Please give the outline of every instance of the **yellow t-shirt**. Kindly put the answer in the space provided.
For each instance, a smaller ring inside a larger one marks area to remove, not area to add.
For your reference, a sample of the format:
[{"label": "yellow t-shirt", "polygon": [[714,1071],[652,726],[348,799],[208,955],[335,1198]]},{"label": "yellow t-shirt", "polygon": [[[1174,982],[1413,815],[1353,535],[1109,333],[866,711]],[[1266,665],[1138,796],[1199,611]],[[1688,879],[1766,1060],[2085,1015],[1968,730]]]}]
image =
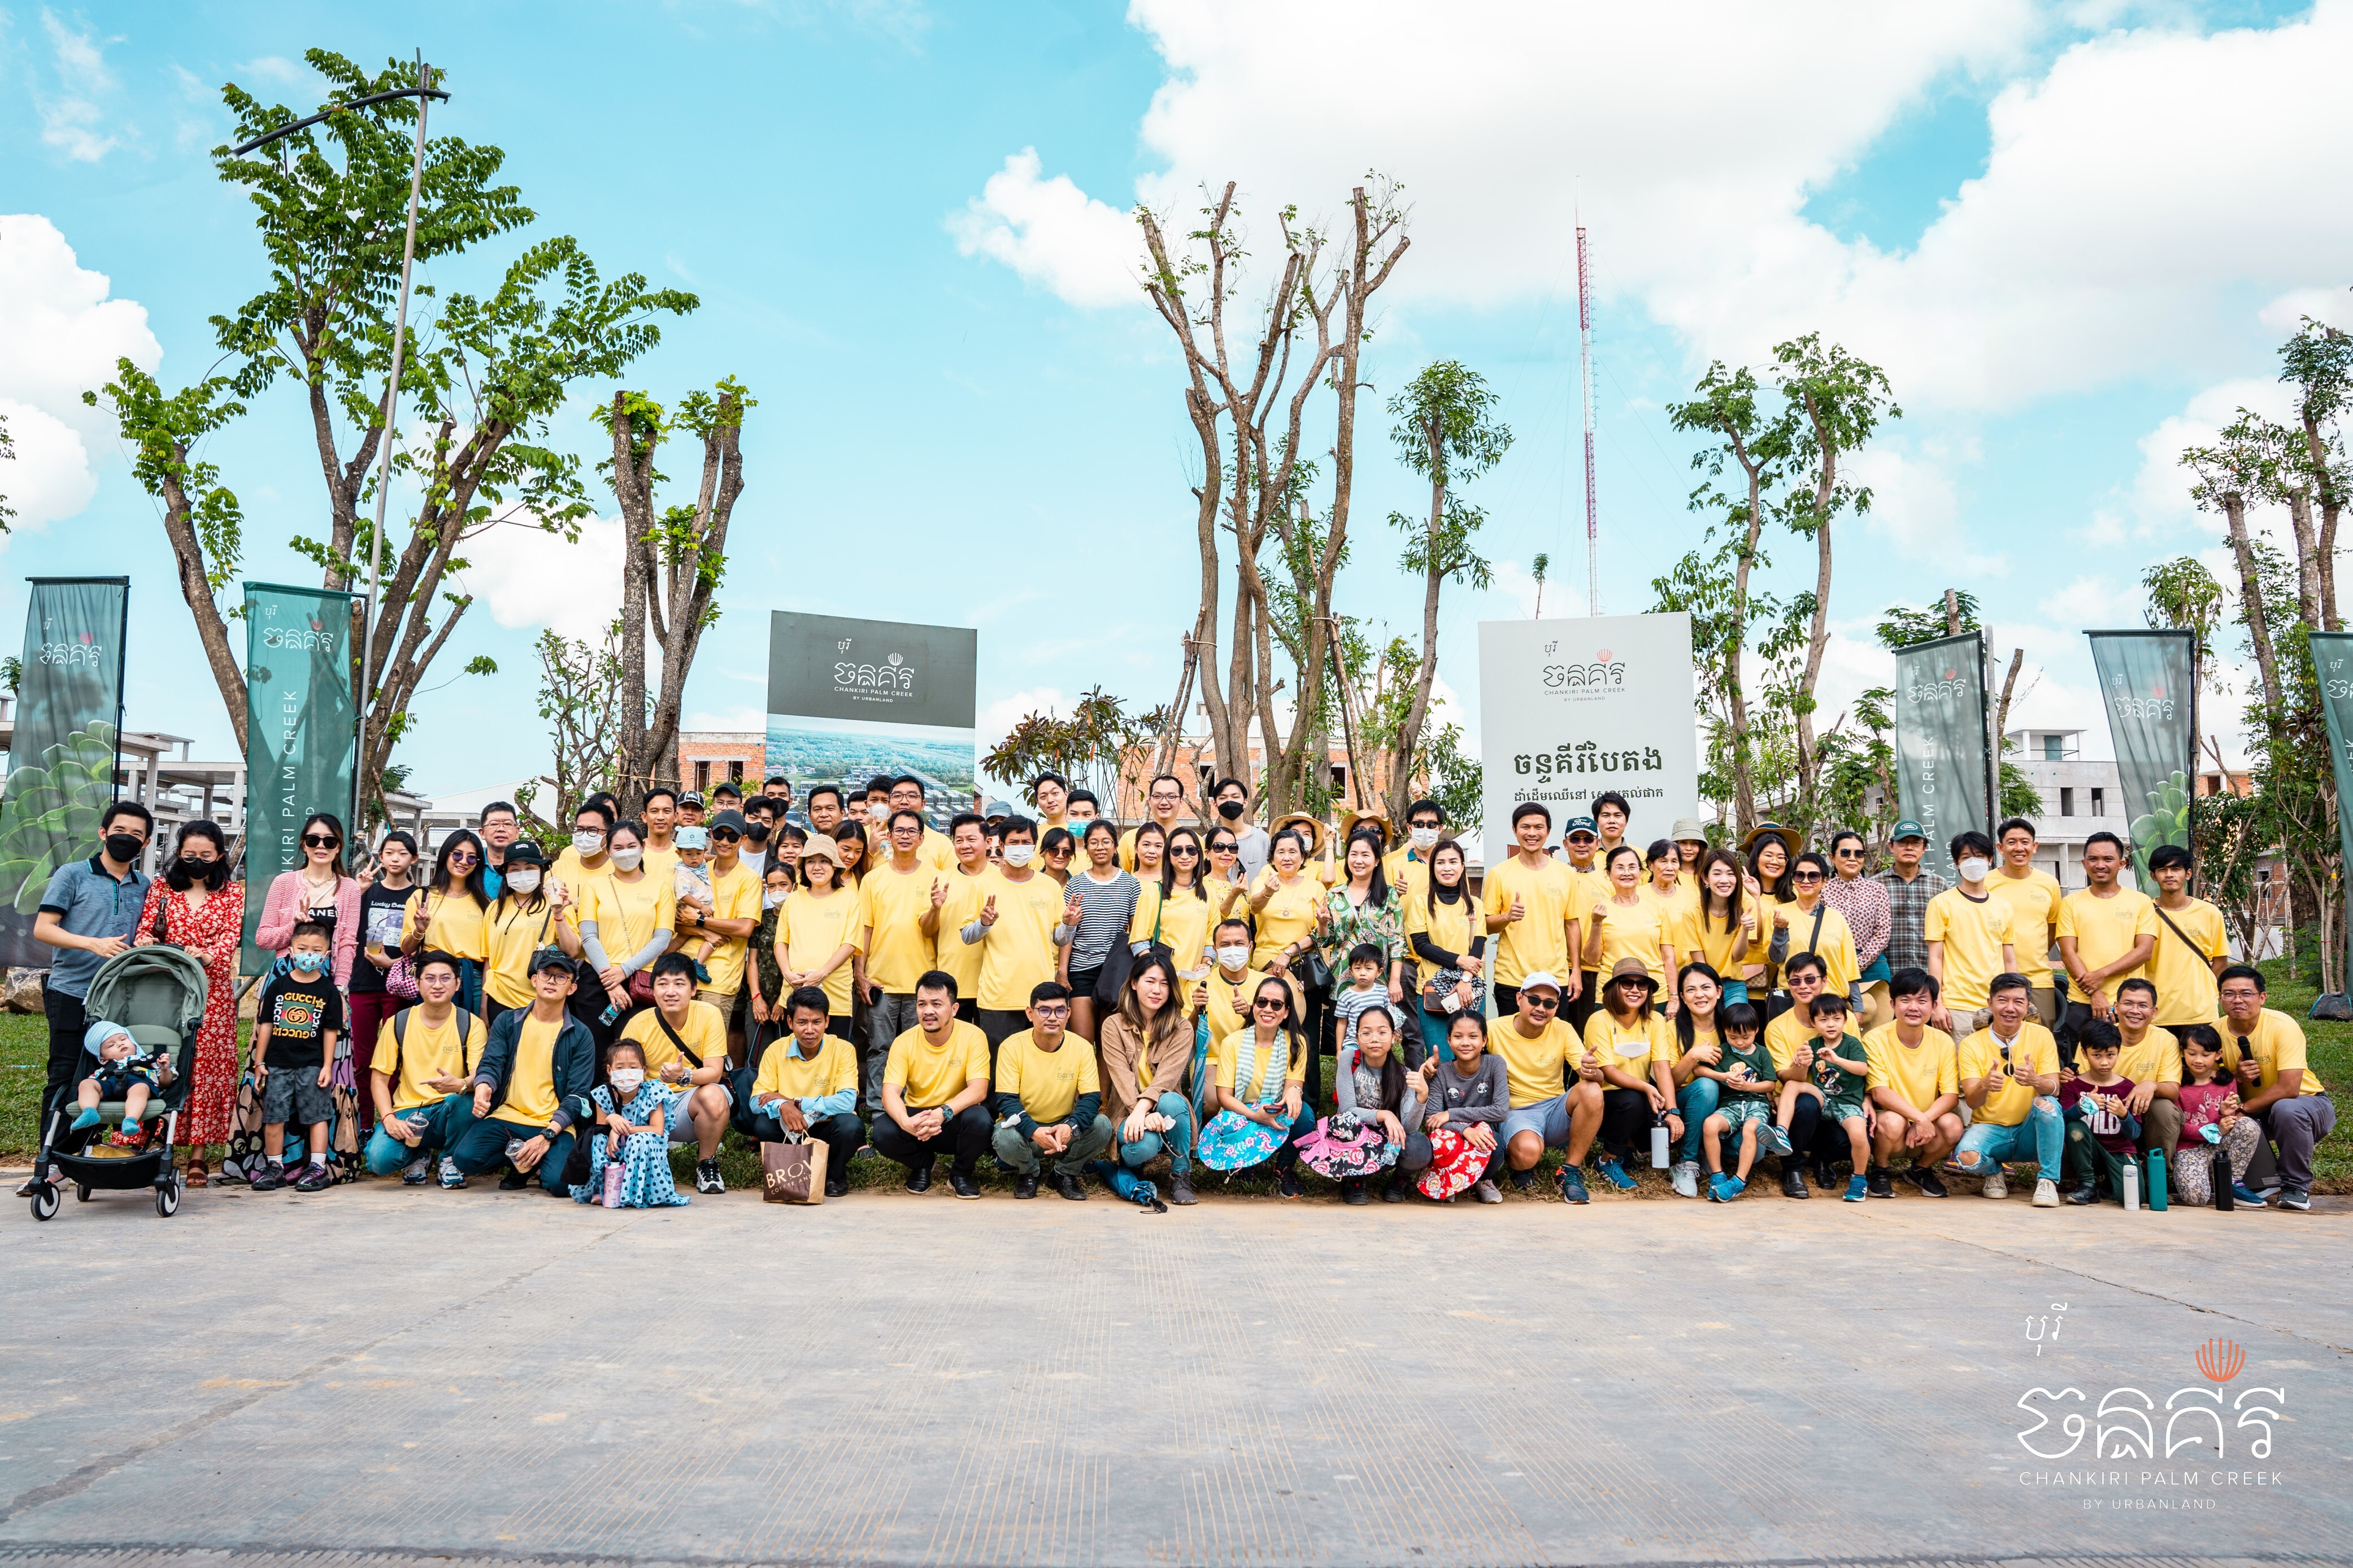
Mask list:
[{"label": "yellow t-shirt", "polygon": [[[680,862],[680,853],[675,846],[658,847],[649,843],[643,846],[641,867],[649,878],[658,877],[675,884],[675,871]],[[709,864],[707,855],[703,868],[708,876]]]},{"label": "yellow t-shirt", "polygon": [[1663,992],[1669,983],[1661,946],[1670,940],[1670,927],[1676,918],[1670,907],[1638,892],[1631,905],[1612,898],[1594,906],[1586,918],[1590,921],[1598,918],[1600,933],[1596,970],[1605,989],[1618,962],[1629,957],[1639,960]]},{"label": "yellow t-shirt", "polygon": [[[763,879],[740,859],[731,872],[722,874],[708,861],[712,889],[712,919],[732,921],[749,920],[756,923],[762,914]],[[740,990],[751,935],[748,931],[744,936],[719,938],[704,965],[711,976],[707,988],[719,994],[733,996]]]},{"label": "yellow t-shirt", "polygon": [[421,919],[430,918],[417,953],[438,949],[480,964],[489,955],[484,922],[485,910],[465,892],[445,895],[420,889],[410,896],[404,917],[403,933],[416,930]]},{"label": "yellow t-shirt", "polygon": [[[783,954],[782,966],[796,973],[805,973],[823,967],[845,943],[852,943],[857,933],[854,924],[860,906],[860,893],[852,890],[834,890],[820,896],[815,889],[803,889],[786,900],[777,912],[776,942]],[[851,960],[846,959],[822,980],[830,1016],[849,1016],[853,1011]]]},{"label": "yellow t-shirt", "polygon": [[1213,1051],[1221,1047],[1225,1039],[1237,1030],[1250,1026],[1250,1005],[1261,981],[1269,977],[1263,970],[1248,969],[1240,982],[1229,982],[1221,971],[1213,969],[1204,981],[1208,996],[1205,1011],[1208,1023],[1208,1035]]},{"label": "yellow t-shirt", "polygon": [[1694,897],[1672,936],[1681,963],[1705,962],[1724,981],[1741,981],[1750,964],[1761,964],[1764,955],[1759,944],[1748,942],[1743,921],[1735,918],[1727,930],[1722,918],[1708,916],[1704,900]]},{"label": "yellow t-shirt", "polygon": [[1533,1038],[1524,1033],[1516,1017],[1498,1020],[1490,1032],[1490,1047],[1502,1057],[1506,1067],[1509,1107],[1515,1110],[1563,1094],[1585,1047],[1566,1021],[1555,1016]]},{"label": "yellow t-shirt", "polygon": [[2169,1029],[2152,1025],[2138,1045],[2126,1045],[2119,1053],[2117,1072],[2137,1084],[2147,1082],[2179,1085],[2184,1078],[2178,1036]]},{"label": "yellow t-shirt", "polygon": [[[638,1044],[649,1079],[659,1079],[662,1068],[675,1060],[691,1077],[696,1064],[685,1058],[663,1027],[657,1008],[647,1008],[633,1015],[623,1028],[621,1037]],[[715,1061],[724,1066],[727,1057],[726,1018],[714,1005],[690,999],[678,1032],[689,1049],[707,1066]],[[667,1086],[683,1090],[684,1081]]]},{"label": "yellow t-shirt", "polygon": [[763,1095],[780,1094],[797,1101],[820,1099],[857,1088],[857,1062],[849,1043],[829,1033],[822,1035],[816,1055],[806,1059],[797,1055],[798,1040],[789,1036],[773,1044],[763,1057],[752,1090],[755,1101]]},{"label": "yellow t-shirt", "polygon": [[[2138,890],[2120,889],[2111,898],[2099,898],[2087,888],[2069,895],[2062,901],[2059,916],[2059,935],[2075,939],[2078,964],[2084,970],[2097,970],[2127,955],[2140,936],[2155,937],[2160,928],[2152,901]],[[2112,999],[2120,982],[2144,974],[2146,963],[2114,973],[2103,987]]]},{"label": "yellow t-shirt", "polygon": [[553,1053],[564,1023],[545,1022],[527,1016],[521,1025],[503,1101],[493,1110],[493,1119],[543,1128],[556,1113],[557,1100],[553,1080]]},{"label": "yellow t-shirt", "polygon": [[1652,1078],[1651,1067],[1660,1062],[1671,1064],[1681,1055],[1671,1021],[1655,1010],[1648,1020],[1621,1025],[1605,1006],[1593,1012],[1584,1029],[1583,1045],[1604,1068],[1614,1066],[1629,1075],[1647,1082]]},{"label": "yellow t-shirt", "polygon": [[1261,873],[1251,891],[1271,886],[1274,889],[1264,906],[1256,911],[1257,935],[1251,963],[1252,969],[1263,969],[1288,946],[1308,941],[1315,930],[1315,911],[1324,890],[1313,872],[1303,869],[1289,886],[1282,886],[1271,866]]},{"label": "yellow t-shirt", "polygon": [[913,870],[902,873],[888,863],[879,867],[860,883],[856,895],[859,907],[856,922],[867,978],[889,994],[913,994],[918,977],[934,967],[939,941],[962,942],[947,932],[944,907],[939,939],[924,934],[920,922],[930,912],[932,889],[955,873],[940,871],[919,858]]},{"label": "yellow t-shirt", "polygon": [[987,1082],[990,1068],[987,1038],[976,1025],[958,1020],[951,1025],[948,1039],[942,1045],[933,1046],[920,1026],[904,1031],[892,1043],[886,1060],[885,1084],[901,1088],[907,1110],[915,1110],[942,1107],[973,1082]]},{"label": "yellow t-shirt", "polygon": [[[1799,909],[1794,900],[1784,907],[1788,921],[1788,957],[1794,958],[1799,952],[1813,951],[1824,961],[1825,989],[1846,994],[1860,976],[1861,966],[1851,929],[1841,912],[1823,900],[1812,910]],[[1821,914],[1819,936],[1815,936],[1816,910]],[[1769,921],[1774,914],[1764,917]]]},{"label": "yellow t-shirt", "polygon": [[1056,1049],[1046,1051],[1037,1042],[1034,1030],[1025,1029],[1005,1038],[998,1049],[992,1094],[1018,1093],[1024,1112],[1039,1124],[1060,1122],[1070,1115],[1080,1095],[1101,1092],[1094,1050],[1081,1036],[1065,1030]]},{"label": "yellow t-shirt", "polygon": [[[2308,1064],[2306,1040],[2299,1026],[2287,1014],[2265,1007],[2259,1016],[2254,1032],[2248,1039],[2248,1047],[2260,1066],[2259,1089],[2269,1089],[2284,1069],[2303,1068],[2298,1097],[2324,1093],[2324,1087]],[[2242,1056],[2234,1025],[2226,1021],[2219,1029],[2222,1038],[2224,1065],[2234,1072]]]},{"label": "yellow t-shirt", "polygon": [[[926,825],[923,839],[916,851],[919,862],[938,872],[944,873],[953,870],[957,863],[952,839]],[[886,840],[880,847],[881,859],[876,858],[870,848],[870,865],[878,866],[890,858],[890,847]]]},{"label": "yellow t-shirt", "polygon": [[2016,903],[2010,899],[1990,894],[1981,900],[1971,898],[1956,886],[1933,897],[1924,915],[1924,941],[1942,944],[1941,1001],[1950,1014],[1957,1016],[1987,1005],[1991,981],[2003,972],[2002,946],[2012,942],[2021,967],[2016,972],[2026,975],[2024,945],[2015,943]]},{"label": "yellow t-shirt", "polygon": [[547,908],[529,911],[518,900],[506,897],[493,902],[483,922],[488,953],[484,974],[484,994],[503,1006],[527,1006],[534,1000],[527,972],[531,954],[540,947],[557,940],[558,929],[571,922],[571,914],[552,918]]},{"label": "yellow t-shirt", "polygon": [[2056,924],[2063,896],[2059,882],[2049,873],[2036,868],[2021,879],[2010,876],[2006,866],[1995,868],[1987,878],[1987,887],[2011,907],[2011,939],[2020,973],[2038,990],[2054,984],[2050,957],[2056,940],[2050,928]]},{"label": "yellow t-shirt", "polygon": [[[1303,1061],[1297,1075],[1291,1071],[1289,1036],[1279,1035],[1263,1047],[1256,1046],[1254,1027],[1240,1029],[1227,1037],[1216,1052],[1216,1084],[1247,1104],[1265,1104],[1281,1096],[1287,1082],[1303,1081]],[[1253,1052],[1254,1070],[1250,1083],[1237,1084],[1240,1063],[1245,1047]]]},{"label": "yellow t-shirt", "polygon": [[672,875],[648,872],[635,882],[624,882],[611,874],[591,878],[580,895],[579,921],[596,922],[600,945],[610,961],[618,963],[644,949],[659,931],[675,929],[675,889]]},{"label": "yellow t-shirt", "polygon": [[[2002,1126],[2021,1125],[2031,1110],[2036,1092],[2029,1079],[2059,1071],[2057,1044],[2048,1029],[2031,1017],[2022,1024],[2018,1039],[2011,1045],[2010,1061],[2011,1079],[2000,1090],[1988,1094],[1983,1106],[1972,1114],[1975,1121]],[[1957,1071],[1960,1080],[1981,1079],[1989,1076],[2000,1060],[2000,1046],[1990,1027],[1970,1033],[1958,1047]]]},{"label": "yellow t-shirt", "polygon": [[1957,1050],[1950,1036],[1932,1026],[1925,1026],[1920,1045],[1906,1048],[1897,1037],[1902,1024],[1891,1022],[1869,1032],[1863,1041],[1870,1069],[1868,1088],[1892,1088],[1916,1110],[1924,1111],[1941,1095],[1958,1093]]},{"label": "yellow t-shirt", "polygon": [[[2227,925],[2220,910],[2201,900],[2190,899],[2182,910],[2157,909],[2156,949],[2143,972],[2158,990],[2157,1019],[2174,1024],[2219,1021],[2218,980],[2211,961],[2229,954]],[[2190,939],[2187,945],[2172,926]]]},{"label": "yellow t-shirt", "polygon": [[[1412,937],[1425,935],[1434,946],[1460,954],[1467,954],[1473,941],[1484,932],[1482,906],[1467,893],[1451,901],[1432,901],[1426,889],[1405,904],[1403,929],[1409,952],[1412,952]],[[1426,986],[1438,972],[1440,965],[1415,955],[1417,987]]]},{"label": "yellow t-shirt", "polygon": [[[392,1102],[395,1110],[439,1102],[445,1093],[428,1087],[435,1077],[470,1078],[478,1066],[489,1032],[480,1017],[454,1008],[438,1027],[427,1025],[420,1005],[394,1015],[406,1019],[405,1047],[390,1017],[382,1026],[371,1061],[371,1070],[392,1079]],[[459,1026],[461,1019],[469,1026],[460,1039]]]},{"label": "yellow t-shirt", "polygon": [[1130,942],[1153,940],[1156,928],[1158,941],[1169,950],[1174,964],[1180,973],[1198,971],[1214,961],[1204,956],[1208,945],[1212,910],[1205,898],[1190,890],[1180,890],[1164,905],[1160,882],[1144,881],[1130,927]]},{"label": "yellow t-shirt", "polygon": [[[1248,887],[1212,875],[1204,877],[1202,884],[1210,910],[1213,936],[1215,924],[1227,920],[1249,920],[1252,917],[1248,903]],[[1232,898],[1229,908],[1229,896],[1237,894]]]},{"label": "yellow t-shirt", "polygon": [[1506,913],[1515,895],[1523,901],[1523,918],[1494,931],[1493,976],[1497,984],[1514,988],[1529,974],[1544,971],[1564,977],[1573,965],[1564,926],[1579,912],[1576,885],[1568,868],[1547,857],[1532,868],[1525,864],[1516,851],[1486,872],[1482,890],[1483,911],[1490,916]]},{"label": "yellow t-shirt", "polygon": [[1063,919],[1068,890],[1035,868],[1026,879],[1012,881],[1000,868],[992,868],[979,879],[979,898],[973,919],[990,897],[996,899],[996,920],[977,946],[982,950],[977,1006],[993,1011],[1024,1011],[1036,984],[1056,977],[1059,955],[1052,933]]},{"label": "yellow t-shirt", "polygon": [[935,967],[955,978],[959,1000],[978,998],[983,956],[982,944],[964,942],[961,934],[964,927],[977,917],[981,907],[985,875],[965,875],[959,869],[953,869],[944,875],[950,891],[941,908],[934,946]]},{"label": "yellow t-shirt", "polygon": [[1389,852],[1382,860],[1384,877],[1390,886],[1403,889],[1402,904],[1409,904],[1414,900],[1426,895],[1430,879],[1429,861],[1409,846]]},{"label": "yellow t-shirt", "polygon": [[1640,896],[1662,907],[1666,911],[1661,926],[1668,940],[1675,942],[1680,952],[1683,945],[1680,933],[1700,903],[1696,889],[1689,880],[1679,880],[1672,892],[1662,893],[1647,875],[1640,889]]},{"label": "yellow t-shirt", "polygon": [[1799,1047],[1818,1037],[1810,1020],[1805,1016],[1803,1004],[1784,1011],[1768,1024],[1764,1032],[1764,1041],[1778,1074],[1788,1070]]}]

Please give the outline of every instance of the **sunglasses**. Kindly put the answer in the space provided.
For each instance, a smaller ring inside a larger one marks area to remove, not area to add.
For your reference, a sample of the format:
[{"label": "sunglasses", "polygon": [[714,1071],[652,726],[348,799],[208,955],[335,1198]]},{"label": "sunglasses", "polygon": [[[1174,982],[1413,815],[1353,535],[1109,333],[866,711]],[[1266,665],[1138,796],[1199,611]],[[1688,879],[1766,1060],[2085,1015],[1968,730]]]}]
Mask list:
[{"label": "sunglasses", "polygon": [[710,836],[714,841],[723,843],[740,842],[742,835],[730,830],[713,830]]},{"label": "sunglasses", "polygon": [[1168,852],[1173,856],[1184,858],[1197,858],[1200,852],[1198,848],[1188,845],[1172,847]]},{"label": "sunglasses", "polygon": [[475,863],[480,857],[472,850],[458,850],[450,853],[448,858],[451,865],[468,865]]},{"label": "sunglasses", "polygon": [[1252,1003],[1253,1009],[1270,1008],[1279,1010],[1287,1010],[1288,1003],[1281,998],[1255,998]]},{"label": "sunglasses", "polygon": [[1818,882],[1822,879],[1822,874],[1817,870],[1803,870],[1794,873],[1792,879],[1794,883],[1806,883]]},{"label": "sunglasses", "polygon": [[1524,1006],[1533,1009],[1551,1009],[1557,1007],[1558,1002],[1556,997],[1540,994],[1531,995],[1524,994],[1521,998],[1521,1002]]},{"label": "sunglasses", "polygon": [[1858,858],[1862,857],[1863,851],[1859,848],[1845,848],[1835,852],[1840,858]]},{"label": "sunglasses", "polygon": [[302,841],[306,847],[333,848],[340,846],[339,838],[324,835],[312,834],[304,836]]}]

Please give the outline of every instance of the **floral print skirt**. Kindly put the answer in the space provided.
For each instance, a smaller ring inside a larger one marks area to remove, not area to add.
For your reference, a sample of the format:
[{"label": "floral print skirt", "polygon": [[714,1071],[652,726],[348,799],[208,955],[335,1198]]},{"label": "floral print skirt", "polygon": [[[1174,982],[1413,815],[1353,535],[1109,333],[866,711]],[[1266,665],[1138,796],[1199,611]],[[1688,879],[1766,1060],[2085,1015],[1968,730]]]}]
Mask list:
[{"label": "floral print skirt", "polygon": [[[1288,1123],[1271,1127],[1230,1110],[1219,1111],[1202,1127],[1196,1141],[1195,1159],[1210,1169],[1230,1172],[1249,1168],[1269,1160],[1282,1144],[1290,1130]],[[1282,1101],[1279,1098],[1263,1103],[1260,1109],[1271,1109],[1282,1121]]]},{"label": "floral print skirt", "polygon": [[1416,1186],[1426,1197],[1441,1202],[1471,1188],[1484,1170],[1495,1152],[1480,1150],[1472,1145],[1463,1132],[1450,1127],[1430,1135],[1432,1155],[1430,1165],[1417,1178]]},{"label": "floral print skirt", "polygon": [[1320,1120],[1312,1132],[1299,1142],[1300,1157],[1317,1172],[1335,1181],[1366,1176],[1392,1167],[1402,1152],[1398,1144],[1388,1142],[1378,1122],[1350,1110]]}]

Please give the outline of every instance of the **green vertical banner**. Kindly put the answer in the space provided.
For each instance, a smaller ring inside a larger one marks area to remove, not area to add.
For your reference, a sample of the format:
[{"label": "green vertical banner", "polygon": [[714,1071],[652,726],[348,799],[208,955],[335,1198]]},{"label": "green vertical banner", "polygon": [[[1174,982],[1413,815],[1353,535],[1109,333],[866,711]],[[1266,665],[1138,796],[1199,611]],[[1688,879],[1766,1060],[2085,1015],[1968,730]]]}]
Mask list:
[{"label": "green vertical banner", "polygon": [[1896,649],[1894,723],[1899,802],[1902,816],[1922,824],[1929,842],[1926,863],[1948,878],[1955,877],[1948,847],[1950,837],[1968,829],[1989,830],[1991,787],[1982,633],[1968,633]]},{"label": "green vertical banner", "polygon": [[[2353,801],[2353,633],[2309,631],[2309,650],[2321,695],[2333,765],[2340,832],[2340,889],[2347,875],[2353,875],[2353,811],[2346,804]],[[2353,959],[2353,926],[2345,929],[2348,959]]]},{"label": "green vertical banner", "polygon": [[28,613],[5,787],[0,794],[0,959],[11,965],[47,966],[52,951],[31,940],[31,925],[49,878],[58,868],[95,853],[101,813],[116,795],[117,745],[122,700],[124,640],[127,630],[128,578],[29,579]]},{"label": "green vertical banner", "polygon": [[246,588],[248,711],[247,734],[248,784],[245,847],[247,973],[259,972],[273,959],[253,942],[270,879],[302,864],[301,825],[315,811],[347,818],[353,796],[356,740],[350,642],[351,593],[248,583]]},{"label": "green vertical banner", "polygon": [[2137,886],[2145,891],[2155,889],[2147,863],[2149,854],[2160,845],[2189,846],[2196,738],[2193,686],[2194,634],[2185,630],[2087,631],[2118,768]]}]

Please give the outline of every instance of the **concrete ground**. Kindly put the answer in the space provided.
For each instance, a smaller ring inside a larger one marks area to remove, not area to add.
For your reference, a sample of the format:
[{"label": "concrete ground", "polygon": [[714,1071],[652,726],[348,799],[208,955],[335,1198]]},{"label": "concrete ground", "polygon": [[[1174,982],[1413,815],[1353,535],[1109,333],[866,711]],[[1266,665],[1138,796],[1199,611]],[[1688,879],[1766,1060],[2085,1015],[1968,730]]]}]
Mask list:
[{"label": "concrete ground", "polygon": [[[375,1182],[312,1196],[213,1189],[165,1221],[133,1195],[72,1203],[50,1224],[0,1215],[0,1561],[370,1563],[454,1557],[521,1562],[906,1563],[1467,1563],[2353,1560],[2353,1214],[2052,1212],[1966,1196],[1868,1203],[1511,1202],[1498,1207],[1218,1201],[1158,1216],[1113,1203],[869,1193],[806,1211],[733,1194],[674,1211],[615,1213],[477,1186],[459,1194]],[[2242,1348],[2219,1458],[2209,1418],[2185,1417],[2165,1458],[2167,1406],[2214,1401],[2196,1352],[2212,1339]],[[2154,1405],[2154,1460],[2136,1436]]]}]

